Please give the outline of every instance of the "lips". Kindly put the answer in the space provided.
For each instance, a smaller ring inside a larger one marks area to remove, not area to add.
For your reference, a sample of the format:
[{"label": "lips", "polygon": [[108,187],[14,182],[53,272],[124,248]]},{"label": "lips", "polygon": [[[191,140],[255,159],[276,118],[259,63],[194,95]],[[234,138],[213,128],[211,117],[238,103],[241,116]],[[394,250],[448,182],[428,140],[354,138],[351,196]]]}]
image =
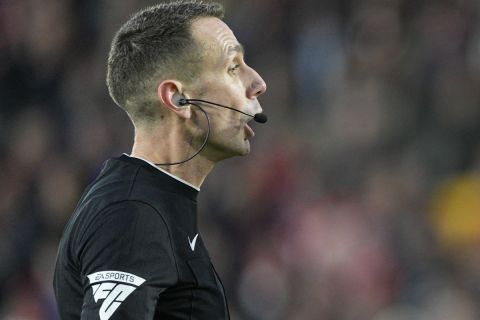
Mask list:
[{"label": "lips", "polygon": [[244,128],[245,136],[244,140],[246,140],[250,138],[255,136],[255,134],[251,127],[246,123],[245,122]]}]

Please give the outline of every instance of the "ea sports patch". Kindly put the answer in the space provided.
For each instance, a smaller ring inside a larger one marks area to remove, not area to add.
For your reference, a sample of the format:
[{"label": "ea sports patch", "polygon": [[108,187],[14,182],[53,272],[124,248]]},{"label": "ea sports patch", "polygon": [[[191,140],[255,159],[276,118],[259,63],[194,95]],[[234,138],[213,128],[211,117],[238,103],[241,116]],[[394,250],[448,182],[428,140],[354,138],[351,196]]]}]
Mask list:
[{"label": "ea sports patch", "polygon": [[101,271],[99,272],[93,273],[87,276],[92,286],[92,291],[95,303],[98,303],[98,301],[103,300],[102,304],[99,311],[100,320],[108,320],[126,298],[138,287],[146,281],[142,278],[133,274],[119,271]]}]

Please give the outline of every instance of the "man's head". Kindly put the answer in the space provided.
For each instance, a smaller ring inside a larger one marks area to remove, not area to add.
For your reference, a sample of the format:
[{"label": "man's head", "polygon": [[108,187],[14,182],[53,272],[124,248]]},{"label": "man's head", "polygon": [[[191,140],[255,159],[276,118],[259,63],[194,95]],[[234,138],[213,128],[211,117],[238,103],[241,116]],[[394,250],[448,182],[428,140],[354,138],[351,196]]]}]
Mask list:
[{"label": "man's head", "polygon": [[[223,10],[220,5],[211,3],[206,4],[199,1],[177,1],[151,7],[134,15],[119,31],[113,41],[109,59],[107,82],[110,93],[115,102],[125,109],[137,128],[141,127],[156,128],[160,126],[167,129],[181,128],[192,141],[198,140],[205,135],[204,115],[195,106],[180,106],[178,102],[179,98],[195,98],[213,101],[254,114],[262,111],[256,97],[266,90],[265,82],[256,72],[245,63],[243,49],[231,30],[222,20]],[[212,130],[207,146],[203,154],[215,161],[236,155],[243,155],[249,152],[249,139],[254,133],[247,124],[250,119],[235,112],[204,106],[208,112]]]},{"label": "man's head", "polygon": [[214,3],[205,3],[197,1],[178,1],[170,3],[165,3],[144,9],[134,15],[122,26],[113,39],[108,61],[107,84],[111,96],[115,102],[127,112],[133,121],[152,121],[158,116],[152,102],[156,99],[156,89],[159,80],[172,78],[181,81],[189,82],[197,77],[201,69],[203,52],[198,44],[192,39],[191,30],[191,25],[194,20],[200,17],[223,17],[223,9],[221,5]]}]

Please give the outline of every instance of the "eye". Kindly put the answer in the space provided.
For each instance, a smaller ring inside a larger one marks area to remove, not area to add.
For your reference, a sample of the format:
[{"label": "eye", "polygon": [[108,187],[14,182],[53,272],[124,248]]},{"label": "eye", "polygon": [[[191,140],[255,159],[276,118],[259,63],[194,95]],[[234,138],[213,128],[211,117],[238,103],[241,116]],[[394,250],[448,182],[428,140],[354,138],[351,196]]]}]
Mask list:
[{"label": "eye", "polygon": [[239,69],[240,65],[241,64],[238,64],[234,65],[235,66],[229,68],[228,71],[230,73],[234,73]]}]

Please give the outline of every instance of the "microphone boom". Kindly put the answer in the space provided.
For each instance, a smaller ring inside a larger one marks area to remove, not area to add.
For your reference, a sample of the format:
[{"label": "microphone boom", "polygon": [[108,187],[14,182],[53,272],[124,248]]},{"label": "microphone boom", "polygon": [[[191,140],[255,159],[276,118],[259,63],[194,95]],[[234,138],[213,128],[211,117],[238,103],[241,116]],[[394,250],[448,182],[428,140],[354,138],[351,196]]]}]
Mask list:
[{"label": "microphone boom", "polygon": [[268,120],[267,116],[263,113],[258,113],[254,115],[249,114],[232,107],[227,106],[201,99],[187,99],[183,98],[179,100],[179,104],[183,106],[191,103],[192,102],[200,102],[210,104],[216,106],[221,107],[235,111],[251,117],[258,123],[266,123]]}]

